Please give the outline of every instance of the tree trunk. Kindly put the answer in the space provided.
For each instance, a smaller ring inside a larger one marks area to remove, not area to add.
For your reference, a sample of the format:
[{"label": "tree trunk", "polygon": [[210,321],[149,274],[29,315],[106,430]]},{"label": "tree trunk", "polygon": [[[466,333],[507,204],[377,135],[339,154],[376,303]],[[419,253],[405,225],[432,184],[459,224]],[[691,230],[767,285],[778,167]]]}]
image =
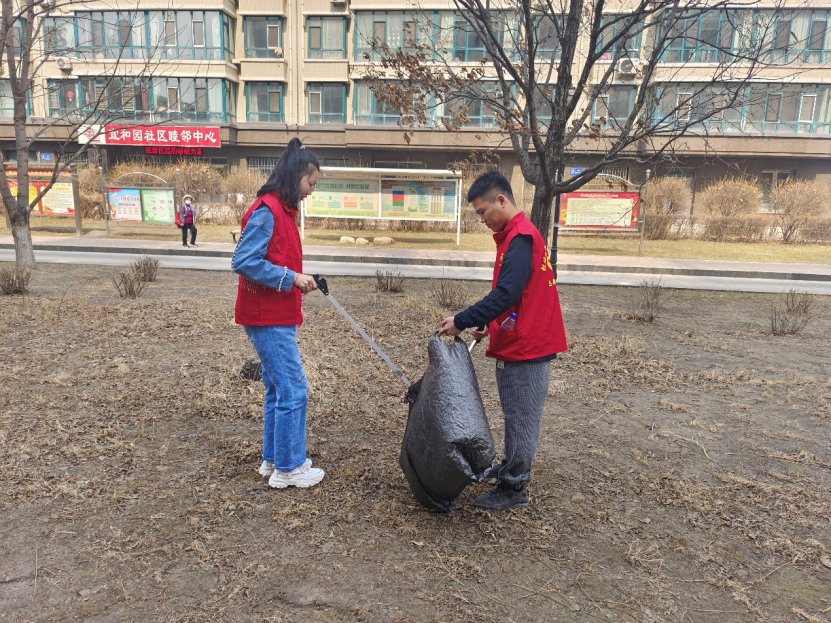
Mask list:
[{"label": "tree trunk", "polygon": [[535,189],[530,219],[548,245],[548,236],[550,232],[552,204],[554,193],[547,190],[541,180]]},{"label": "tree trunk", "polygon": [[16,258],[16,267],[23,269],[36,269],[36,264],[29,225],[29,217],[28,210],[21,214],[19,208],[9,211],[9,217],[11,226]]}]

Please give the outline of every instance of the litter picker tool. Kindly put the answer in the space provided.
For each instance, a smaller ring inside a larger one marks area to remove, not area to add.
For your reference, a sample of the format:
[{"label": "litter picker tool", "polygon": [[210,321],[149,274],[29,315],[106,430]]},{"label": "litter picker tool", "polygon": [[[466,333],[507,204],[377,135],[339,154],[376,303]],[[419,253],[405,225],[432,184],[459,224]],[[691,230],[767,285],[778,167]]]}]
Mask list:
[{"label": "litter picker tool", "polygon": [[409,389],[412,385],[404,374],[388,357],[382,350],[366,333],[335,299],[334,297],[329,294],[328,286],[325,278],[315,274],[313,278],[318,288],[326,297],[330,302],[358,332],[375,351],[387,364],[404,382]]}]

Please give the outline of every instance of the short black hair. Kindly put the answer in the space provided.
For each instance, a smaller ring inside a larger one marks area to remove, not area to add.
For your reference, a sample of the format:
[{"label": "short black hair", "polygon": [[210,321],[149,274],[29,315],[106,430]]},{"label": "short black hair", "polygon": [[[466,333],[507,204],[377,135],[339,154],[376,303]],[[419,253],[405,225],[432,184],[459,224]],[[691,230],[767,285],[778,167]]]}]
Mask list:
[{"label": "short black hair", "polygon": [[471,186],[467,195],[467,200],[469,204],[475,199],[483,197],[492,193],[502,194],[515,204],[514,198],[511,186],[506,177],[497,171],[488,171],[477,178]]}]

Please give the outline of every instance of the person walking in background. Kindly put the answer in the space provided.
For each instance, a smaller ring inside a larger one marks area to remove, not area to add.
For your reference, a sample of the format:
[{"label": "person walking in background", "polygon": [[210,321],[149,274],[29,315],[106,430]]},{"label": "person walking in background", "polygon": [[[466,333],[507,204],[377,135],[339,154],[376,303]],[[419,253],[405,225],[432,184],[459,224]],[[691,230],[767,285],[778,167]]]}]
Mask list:
[{"label": "person walking in background", "polygon": [[190,230],[191,236],[190,246],[197,247],[195,242],[197,233],[194,223],[194,216],[197,211],[193,206],[193,196],[187,193],[183,198],[183,202],[179,209],[179,214],[182,225],[182,242],[184,247],[188,247],[187,237]]},{"label": "person walking in background", "polygon": [[264,186],[258,191],[256,200],[242,218],[240,239],[232,262],[232,269],[240,275],[234,321],[243,326],[262,363],[262,377],[265,388],[262,462],[258,473],[269,478],[268,484],[273,488],[310,487],[323,480],[324,470],[313,467],[306,454],[307,381],[297,344],[297,329],[303,322],[301,304],[303,295],[317,289],[313,278],[302,273],[302,247],[295,219],[300,202],[313,192],[319,177],[318,159],[303,146],[298,138],[290,141]]},{"label": "person walking in background", "polygon": [[535,227],[516,206],[509,181],[493,170],[480,176],[470,188],[467,198],[482,222],[492,230],[496,246],[496,258],[491,292],[479,302],[461,312],[442,321],[440,335],[459,336],[464,329],[485,326],[483,331],[471,330],[472,338],[479,339],[491,336],[486,356],[496,359],[496,380],[505,422],[505,460],[490,471],[500,483],[495,489],[478,497],[473,505],[490,510],[509,510],[526,506],[529,502],[526,486],[531,480],[531,469],[540,434],[541,422],[549,386],[551,362],[559,353],[568,350],[554,274],[544,240]]}]

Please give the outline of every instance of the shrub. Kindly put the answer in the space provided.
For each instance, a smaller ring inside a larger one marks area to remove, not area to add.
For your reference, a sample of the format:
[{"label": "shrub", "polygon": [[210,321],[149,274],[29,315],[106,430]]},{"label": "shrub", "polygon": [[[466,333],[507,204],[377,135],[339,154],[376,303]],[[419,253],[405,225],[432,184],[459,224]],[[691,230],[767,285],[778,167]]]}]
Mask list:
[{"label": "shrub", "polygon": [[78,168],[79,193],[81,216],[85,219],[104,219],[104,214],[103,200],[100,177],[98,167],[94,166]]},{"label": "shrub", "polygon": [[112,281],[121,298],[138,298],[142,293],[146,286],[146,282],[141,280],[137,274],[132,270],[129,270],[119,273],[118,277],[113,277]]},{"label": "shrub", "polygon": [[831,244],[831,218],[815,218],[807,222],[802,229],[800,237],[800,241],[805,243],[822,244]]},{"label": "shrub", "polygon": [[467,299],[469,294],[466,286],[460,283],[446,279],[440,279],[432,283],[431,289],[432,295],[437,305],[445,309],[452,310],[458,310],[466,306]]},{"label": "shrub", "polygon": [[683,178],[675,177],[657,177],[649,183],[647,195],[647,215],[680,214],[689,213],[692,203],[692,192],[688,184]]},{"label": "shrub", "polygon": [[751,215],[727,217],[723,216],[707,216],[700,237],[704,240],[718,242],[760,242],[767,238],[771,223],[767,215]]},{"label": "shrub", "polygon": [[154,259],[147,256],[142,256],[129,264],[128,267],[134,274],[138,278],[144,282],[153,282],[156,278],[160,264],[159,260]]},{"label": "shrub", "polygon": [[665,305],[664,295],[665,291],[661,284],[661,279],[656,280],[646,280],[642,281],[638,289],[630,295],[629,306],[629,312],[626,318],[640,322],[651,323],[662,313]]},{"label": "shrub", "polygon": [[678,217],[674,214],[651,214],[647,213],[644,218],[644,235],[647,239],[654,240],[665,240],[676,239],[679,237],[677,231]]},{"label": "shrub", "polygon": [[229,173],[222,177],[221,184],[222,194],[231,210],[235,223],[239,222],[256,197],[256,193],[263,185],[267,178],[258,169],[244,169],[239,171]]},{"label": "shrub", "polygon": [[29,293],[29,287],[31,276],[31,271],[27,269],[22,269],[15,267],[9,268],[0,268],[0,294],[5,295],[24,295]]},{"label": "shrub", "polygon": [[681,215],[689,212],[692,201],[692,192],[687,183],[682,178],[674,177],[657,177],[649,183],[645,205],[644,232],[645,236],[650,239],[670,239],[678,237],[678,230],[676,226]]},{"label": "shrub", "polygon": [[812,307],[814,303],[814,297],[806,292],[801,292],[791,289],[776,302],[771,305],[770,323],[772,335],[792,335],[801,332],[813,318]]},{"label": "shrub", "polygon": [[400,272],[382,271],[379,270],[375,272],[377,280],[376,290],[384,292],[398,293],[403,292],[403,285],[405,278]]},{"label": "shrub", "polygon": [[811,221],[829,212],[829,202],[826,189],[813,180],[797,179],[790,179],[784,184],[772,189],[770,193],[770,204],[775,216],[776,224],[784,242],[788,243],[795,242]]},{"label": "shrub", "polygon": [[708,214],[714,217],[722,217],[733,218],[757,212],[762,194],[761,187],[757,181],[740,177],[728,177],[711,183],[705,188],[702,194],[703,203],[706,207]]}]

